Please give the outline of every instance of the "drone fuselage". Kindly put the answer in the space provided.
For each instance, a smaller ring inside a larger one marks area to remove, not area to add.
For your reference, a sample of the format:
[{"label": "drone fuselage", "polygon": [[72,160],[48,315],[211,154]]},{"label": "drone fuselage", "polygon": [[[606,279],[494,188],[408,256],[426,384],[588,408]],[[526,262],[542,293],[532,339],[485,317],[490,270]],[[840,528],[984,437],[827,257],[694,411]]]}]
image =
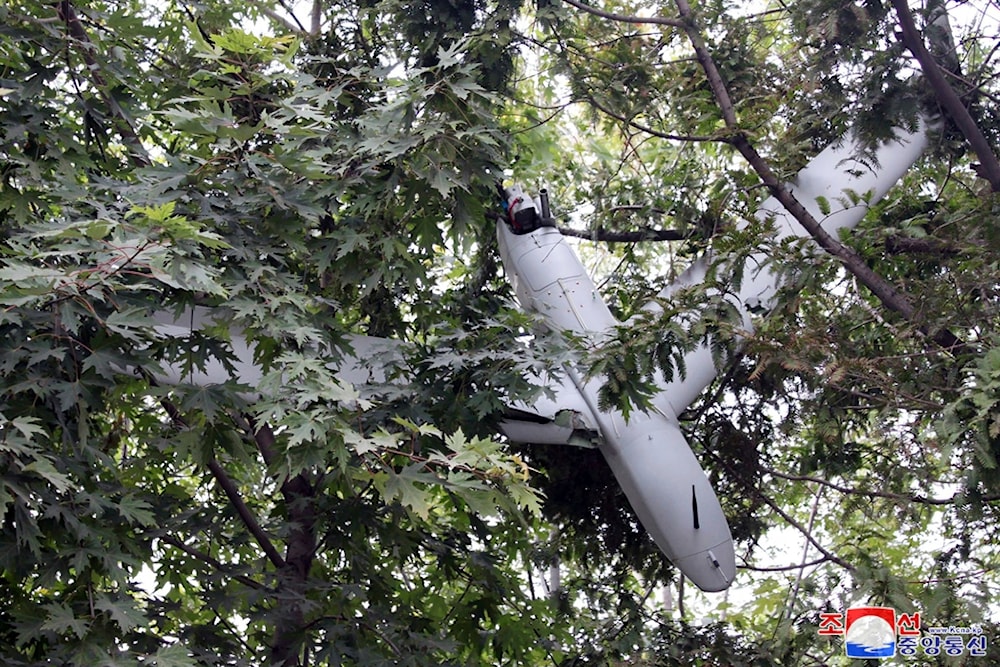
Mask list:
[{"label": "drone fuselage", "polygon": [[[681,431],[677,418],[719,373],[708,345],[702,345],[685,355],[683,375],[664,382],[653,399],[654,410],[625,418],[619,410],[598,410],[597,389],[604,378],[581,378],[573,368],[566,368],[569,381],[556,388],[557,405],[535,405],[553,419],[550,433],[537,424],[528,429],[514,419],[501,426],[510,439],[540,442],[569,442],[575,431],[554,418],[557,413],[571,411],[580,428],[588,426],[599,434],[598,445],[642,524],[666,556],[703,591],[719,591],[728,587],[735,577],[734,545],[720,503]],[[572,248],[552,224],[531,224],[530,208],[541,210],[517,185],[506,191],[508,219],[497,222],[500,255],[522,308],[539,314],[548,328],[576,334],[598,345],[621,324],[613,316]],[[802,170],[788,188],[830,235],[855,226],[921,154],[927,142],[923,126],[912,132],[898,131],[894,140],[882,145],[866,161],[856,157],[864,153],[859,141],[846,140],[825,149]],[[752,313],[768,312],[784,279],[780,270],[765,253],[755,253],[744,262],[738,291],[722,294],[741,315],[745,333],[753,332]],[[773,226],[776,240],[807,235],[794,218],[773,197],[763,203],[755,218]],[[708,256],[699,259],[659,296],[667,299],[675,290],[704,281],[710,261]]]}]

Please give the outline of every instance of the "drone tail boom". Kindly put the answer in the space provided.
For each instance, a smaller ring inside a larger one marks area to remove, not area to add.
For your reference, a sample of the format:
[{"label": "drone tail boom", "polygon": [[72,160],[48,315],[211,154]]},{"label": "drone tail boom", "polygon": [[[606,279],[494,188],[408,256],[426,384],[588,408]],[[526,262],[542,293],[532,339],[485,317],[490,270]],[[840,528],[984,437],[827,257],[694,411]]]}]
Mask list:
[{"label": "drone tail boom", "polygon": [[[859,138],[848,138],[828,147],[809,162],[788,185],[789,190],[822,225],[824,230],[835,237],[842,230],[857,226],[873,204],[879,201],[919,158],[928,145],[927,124],[922,122],[914,131],[897,130],[893,139],[880,145],[871,153],[866,153]],[[770,311],[774,306],[774,299],[784,280],[771,258],[766,253],[756,253],[745,261],[738,291],[723,295],[741,313],[744,329],[748,334],[753,332],[752,314]],[[677,414],[692,404],[718,374],[714,358],[707,346],[700,346],[685,356],[686,376],[667,384],[653,401],[659,409]],[[764,201],[755,215],[756,220],[773,224],[778,239],[809,236],[806,231],[774,196]],[[700,283],[705,279],[711,264],[710,257],[701,257],[671,285],[661,291],[656,301],[666,300],[679,289]],[[660,309],[653,301],[647,307],[653,310]]]}]

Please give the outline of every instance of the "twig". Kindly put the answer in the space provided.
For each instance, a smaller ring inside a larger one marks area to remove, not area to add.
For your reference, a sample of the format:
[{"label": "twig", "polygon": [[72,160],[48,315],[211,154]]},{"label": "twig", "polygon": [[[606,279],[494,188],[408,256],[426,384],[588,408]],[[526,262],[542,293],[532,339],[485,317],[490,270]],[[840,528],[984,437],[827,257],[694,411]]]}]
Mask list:
[{"label": "twig", "polygon": [[738,565],[739,569],[757,572],[784,572],[798,570],[822,564],[831,561],[824,556],[808,562],[798,563],[785,566],[757,566],[745,564]]},{"label": "twig", "polygon": [[245,652],[244,655],[253,655],[255,651],[253,647],[252,648],[244,637],[245,633],[238,630],[231,623],[217,608],[213,608],[212,610],[217,620],[227,628],[231,636],[243,646]]},{"label": "twig", "polygon": [[666,140],[688,142],[728,142],[727,137],[696,135],[684,135],[668,133],[655,129],[615,112],[599,102],[592,96],[588,95],[586,101],[603,113],[624,123],[633,128],[643,132]]},{"label": "twig", "polygon": [[661,17],[646,17],[631,15],[624,15],[605,11],[578,1],[579,0],[563,0],[568,4],[581,10],[596,16],[614,21],[635,24],[649,24],[664,25],[674,27],[684,27],[684,22],[678,19]]},{"label": "twig", "polygon": [[914,584],[926,586],[936,584],[948,582],[950,583],[967,580],[973,578],[980,579],[985,575],[997,569],[997,567],[986,567],[978,570],[949,577],[936,578],[921,580],[907,581],[908,584]]},{"label": "twig", "polygon": [[376,626],[361,619],[356,619],[359,625],[369,630],[385,643],[393,652],[396,656],[402,656],[403,652],[399,648],[386,633],[381,630]]},{"label": "twig", "polygon": [[[807,542],[803,548],[802,560],[803,562],[799,568],[794,585],[790,592],[786,605],[787,615],[791,618],[805,572],[806,566],[805,561],[809,553],[810,544]],[[823,487],[820,487],[815,493],[814,501],[810,514],[807,530],[812,534],[819,511],[820,503],[823,493]],[[771,636],[773,641],[777,635],[783,616],[779,616],[778,621],[775,625],[774,631]]]},{"label": "twig", "polygon": [[[803,475],[794,475],[761,466],[760,471],[785,480],[813,483],[826,487],[847,495],[853,495],[871,498],[880,498],[930,506],[940,506],[954,504],[962,499],[961,492],[948,498],[936,498],[924,496],[917,494],[901,494],[882,491],[856,489],[837,484],[824,479]],[[982,496],[981,501],[986,502],[1000,501],[1000,494]]]},{"label": "twig", "polygon": [[251,588],[258,590],[267,588],[260,583],[246,576],[231,573],[231,567],[209,555],[191,547],[182,541],[169,535],[164,535],[159,538],[164,542],[178,549],[200,561],[209,565],[218,571],[233,577],[233,578]]},{"label": "twig", "polygon": [[852,573],[856,572],[856,567],[837,556],[821,545],[811,533],[803,526],[786,512],[776,503],[758,490],[756,495],[787,523],[801,533],[814,548],[822,554],[825,559],[835,563]]},{"label": "twig", "polygon": [[961,250],[955,245],[947,241],[932,237],[918,238],[895,235],[886,238],[884,245],[887,253],[892,254],[914,253],[935,255],[941,257],[953,257],[961,254]]},{"label": "twig", "polygon": [[617,213],[622,212],[626,213],[635,212],[648,212],[655,215],[666,215],[667,211],[659,208],[646,206],[641,204],[627,204],[623,205],[618,205],[610,208],[608,212],[613,213]]}]

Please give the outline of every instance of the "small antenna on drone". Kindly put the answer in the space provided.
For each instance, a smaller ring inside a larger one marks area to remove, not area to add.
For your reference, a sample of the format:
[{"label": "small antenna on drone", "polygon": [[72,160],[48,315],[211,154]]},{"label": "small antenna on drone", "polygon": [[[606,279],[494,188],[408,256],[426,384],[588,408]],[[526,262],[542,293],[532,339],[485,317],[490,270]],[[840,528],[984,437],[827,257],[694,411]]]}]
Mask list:
[{"label": "small antenna on drone", "polygon": [[542,220],[547,220],[551,219],[551,215],[549,199],[549,195],[546,188],[542,188],[539,193],[540,217],[541,215]]}]

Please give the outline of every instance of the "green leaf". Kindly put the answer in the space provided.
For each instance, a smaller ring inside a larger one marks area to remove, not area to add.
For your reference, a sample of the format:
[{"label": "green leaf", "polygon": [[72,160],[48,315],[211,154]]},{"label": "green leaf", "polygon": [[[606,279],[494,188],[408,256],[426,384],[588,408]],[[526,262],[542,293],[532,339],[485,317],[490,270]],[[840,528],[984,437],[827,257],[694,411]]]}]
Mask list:
[{"label": "green leaf", "polygon": [[13,427],[27,440],[32,440],[37,436],[45,437],[46,431],[38,418],[27,416],[18,416],[11,420],[5,422],[0,416],[0,423]]},{"label": "green leaf", "polygon": [[433,493],[424,486],[428,481],[438,481],[423,471],[423,464],[415,463],[405,467],[400,473],[390,472],[385,482],[384,492],[387,499],[397,501],[424,521],[429,518],[433,501]]},{"label": "green leaf", "polygon": [[152,526],[156,524],[156,518],[153,512],[150,503],[133,495],[129,494],[124,496],[115,503],[115,507],[121,515],[129,524],[147,527]]},{"label": "green leaf", "polygon": [[143,627],[147,622],[146,616],[137,608],[136,601],[125,597],[114,599],[100,594],[95,600],[94,607],[98,610],[106,612],[116,622],[123,632],[128,632],[137,627]]},{"label": "green leaf", "polygon": [[831,206],[829,201],[826,197],[818,196],[815,200],[817,204],[822,215],[826,216],[830,215],[831,210]]},{"label": "green leaf", "polygon": [[19,286],[28,287],[44,286],[48,287],[66,278],[65,273],[59,270],[36,266],[20,262],[7,261],[0,271],[0,281],[12,283]]},{"label": "green leaf", "polygon": [[90,626],[90,621],[76,616],[71,608],[63,604],[53,603],[45,606],[46,614],[46,620],[40,628],[60,634],[73,633],[77,639],[83,639],[88,633]]},{"label": "green leaf", "polygon": [[23,471],[37,474],[55,487],[60,492],[64,492],[68,490],[72,487],[72,482],[67,476],[57,471],[51,462],[47,458],[37,457],[30,463],[23,467]]},{"label": "green leaf", "polygon": [[198,662],[188,649],[178,644],[173,644],[161,648],[153,655],[142,663],[150,667],[198,667]]}]

